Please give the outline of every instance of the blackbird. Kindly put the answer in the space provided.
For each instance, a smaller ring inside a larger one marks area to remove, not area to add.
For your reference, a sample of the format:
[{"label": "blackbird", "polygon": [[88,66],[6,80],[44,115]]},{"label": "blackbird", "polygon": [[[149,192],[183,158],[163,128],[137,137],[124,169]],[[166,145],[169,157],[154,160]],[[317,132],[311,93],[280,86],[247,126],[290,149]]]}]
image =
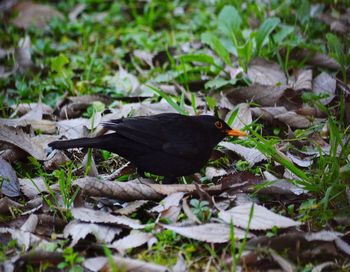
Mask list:
[{"label": "blackbird", "polygon": [[77,139],[51,142],[49,146],[54,149],[66,150],[64,149],[85,147],[103,149],[118,154],[133,163],[138,169],[138,173],[148,172],[164,177],[164,183],[171,183],[176,181],[176,177],[190,175],[201,169],[208,161],[215,146],[227,136],[244,136],[247,134],[239,130],[232,129],[222,120],[214,116],[205,115],[197,116],[186,116],[174,113],[166,113],[156,115],[117,119],[102,123],[103,127],[114,132],[93,138],[81,138]]}]

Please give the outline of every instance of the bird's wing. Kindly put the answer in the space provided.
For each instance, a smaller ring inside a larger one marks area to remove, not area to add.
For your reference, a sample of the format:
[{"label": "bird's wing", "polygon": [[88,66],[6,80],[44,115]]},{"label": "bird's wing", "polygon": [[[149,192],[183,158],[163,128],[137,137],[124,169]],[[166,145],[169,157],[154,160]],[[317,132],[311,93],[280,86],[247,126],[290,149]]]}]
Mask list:
[{"label": "bird's wing", "polygon": [[[138,117],[113,120],[103,124],[105,128],[115,131],[116,133],[133,141],[147,146],[153,149],[158,150],[177,156],[188,158],[194,158],[200,153],[201,147],[201,142],[203,135],[199,135],[196,131],[196,125],[186,119],[186,121],[180,116],[176,114],[172,115],[167,114],[163,116],[163,115],[144,117]],[[192,134],[188,132],[192,130]]]}]

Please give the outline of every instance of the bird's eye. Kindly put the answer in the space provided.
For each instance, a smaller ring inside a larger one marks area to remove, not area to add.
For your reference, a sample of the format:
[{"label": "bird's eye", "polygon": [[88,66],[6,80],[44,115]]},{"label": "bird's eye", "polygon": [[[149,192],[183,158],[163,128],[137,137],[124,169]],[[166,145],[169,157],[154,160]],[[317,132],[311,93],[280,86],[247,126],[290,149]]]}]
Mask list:
[{"label": "bird's eye", "polygon": [[218,121],[215,122],[215,127],[219,129],[221,129],[223,126],[222,122]]}]

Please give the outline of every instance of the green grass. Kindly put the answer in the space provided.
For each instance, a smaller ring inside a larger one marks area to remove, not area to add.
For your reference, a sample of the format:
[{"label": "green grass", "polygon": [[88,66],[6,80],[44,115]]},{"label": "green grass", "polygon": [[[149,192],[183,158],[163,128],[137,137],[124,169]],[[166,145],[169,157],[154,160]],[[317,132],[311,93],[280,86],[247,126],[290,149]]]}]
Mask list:
[{"label": "green grass", "polygon": [[[74,96],[90,94],[102,94],[127,103],[128,89],[124,86],[111,86],[108,81],[121,67],[154,92],[149,101],[157,102],[163,99],[178,112],[185,115],[189,114],[186,106],[191,106],[195,115],[207,109],[219,113],[217,95],[235,87],[247,86],[251,84],[246,74],[250,61],[258,57],[267,59],[279,64],[288,79],[298,69],[307,68],[307,58],[294,60],[293,55],[297,50],[307,50],[324,54],[339,63],[341,69],[335,70],[313,66],[314,76],[324,70],[346,85],[349,81],[350,39],[349,34],[337,34],[327,25],[310,14],[315,4],[322,4],[319,8],[330,8],[326,12],[336,17],[343,13],[349,4],[348,0],[319,2],[303,0],[283,1],[224,1],[155,1],[80,1],[86,4],[85,11],[73,22],[66,17],[52,20],[42,29],[31,27],[24,31],[9,24],[0,24],[0,48],[12,50],[26,34],[31,38],[31,54],[35,69],[0,79],[0,118],[16,117],[9,108],[20,103],[41,101],[53,107],[66,94]],[[338,215],[345,215],[349,208],[346,196],[350,174],[350,160],[349,128],[346,122],[346,97],[344,93],[338,96],[330,106],[321,105],[321,96],[303,92],[303,102],[318,109],[327,115],[326,122],[307,129],[294,130],[292,139],[287,134],[287,128],[280,126],[264,126],[261,120],[256,120],[248,129],[251,136],[243,140],[234,140],[245,146],[257,148],[268,157],[268,161],[253,167],[241,160],[234,161],[234,168],[240,172],[248,172],[258,175],[267,170],[274,172],[278,163],[297,177],[288,181],[309,191],[310,199],[301,199],[278,210],[319,229],[331,224]],[[232,227],[231,244],[225,247],[214,247],[182,238],[170,231],[164,231],[157,234],[158,242],[149,249],[131,250],[130,255],[140,259],[169,266],[173,266],[180,251],[188,262],[198,262],[192,266],[200,270],[212,259],[220,268],[234,271],[245,246],[236,244]],[[52,172],[45,170],[42,163],[31,158],[27,161],[17,161],[15,168],[18,176],[32,178],[39,176],[44,178],[49,193],[42,195],[51,212],[69,221],[71,217],[69,212],[79,191],[71,185],[75,177],[72,171],[77,162],[63,166]],[[289,150],[300,152],[304,151],[297,143],[306,142],[318,150],[318,156],[311,167],[301,169],[276,149],[281,143]],[[203,223],[216,216],[206,201],[193,199],[190,203],[192,211]],[[76,250],[67,247],[64,253],[65,260],[61,266],[68,269],[79,269],[82,260]],[[326,154],[311,136],[321,135],[324,124],[327,128],[330,151]],[[93,129],[95,117],[109,108],[100,103],[96,103],[88,108],[84,116],[90,118]],[[67,15],[79,1],[69,0],[56,3],[44,1],[58,9],[62,14]],[[156,54],[154,67],[149,67],[134,55],[135,50]],[[102,158],[108,162],[95,161],[99,170],[117,165],[116,159],[109,152],[102,152]],[[182,87],[178,95],[170,95],[158,87],[159,82]],[[209,163],[213,166],[229,168],[232,162],[227,155]],[[0,61],[7,69],[15,65],[15,55],[10,53]],[[56,193],[49,187],[55,183],[59,185],[64,207],[59,209]],[[220,257],[228,252],[233,259],[233,267],[226,267]],[[239,65],[242,70],[232,79],[227,68],[234,69]],[[226,122],[231,126],[238,114],[238,109],[233,111]],[[5,258],[6,252],[12,245],[0,249],[0,261]],[[194,82],[199,82],[204,86],[199,94],[194,87]],[[105,249],[105,254],[113,267],[112,253]],[[91,150],[85,174],[86,175],[92,163]],[[196,104],[196,98],[202,98],[206,106]],[[196,45],[201,45],[182,51],[186,44]],[[301,263],[305,272],[313,266]],[[127,180],[132,176],[126,173],[119,180]],[[191,178],[182,178],[183,183],[191,183]],[[278,235],[277,231],[271,230],[267,235]],[[146,174],[151,178],[159,180],[161,178]],[[256,189],[270,185],[269,181]],[[205,177],[201,181],[211,183]]]}]

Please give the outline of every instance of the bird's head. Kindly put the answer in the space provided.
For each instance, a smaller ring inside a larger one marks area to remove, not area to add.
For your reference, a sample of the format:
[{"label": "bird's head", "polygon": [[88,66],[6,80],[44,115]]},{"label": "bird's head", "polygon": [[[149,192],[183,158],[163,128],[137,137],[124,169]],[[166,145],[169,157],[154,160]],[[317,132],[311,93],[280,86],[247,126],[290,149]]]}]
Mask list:
[{"label": "bird's head", "polygon": [[247,133],[237,129],[232,129],[226,122],[219,118],[215,116],[203,115],[199,116],[198,117],[208,133],[211,136],[213,143],[216,142],[216,144],[224,138],[224,137],[229,136],[233,136],[238,137],[243,136],[247,136]]}]

